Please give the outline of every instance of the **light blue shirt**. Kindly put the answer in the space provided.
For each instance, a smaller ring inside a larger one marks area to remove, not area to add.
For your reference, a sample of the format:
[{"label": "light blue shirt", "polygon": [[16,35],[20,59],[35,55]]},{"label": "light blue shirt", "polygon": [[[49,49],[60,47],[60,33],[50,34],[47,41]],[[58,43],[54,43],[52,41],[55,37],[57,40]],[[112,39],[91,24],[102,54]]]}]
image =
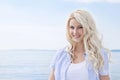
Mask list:
[{"label": "light blue shirt", "polygon": [[[70,55],[69,54],[65,49],[65,48],[58,50],[56,54],[53,59],[52,63],[51,64],[51,68],[54,69],[55,73],[54,71],[55,79],[56,80],[66,80],[66,75],[68,68],[71,63]],[[104,75],[109,75],[109,69],[108,58],[107,54],[105,50],[102,50],[101,53],[104,60],[104,65],[102,69],[100,71],[99,69],[99,74],[98,76],[94,71],[92,65],[87,59],[87,54],[85,55],[85,59],[87,62],[88,77],[89,80],[99,80],[99,75]]]}]

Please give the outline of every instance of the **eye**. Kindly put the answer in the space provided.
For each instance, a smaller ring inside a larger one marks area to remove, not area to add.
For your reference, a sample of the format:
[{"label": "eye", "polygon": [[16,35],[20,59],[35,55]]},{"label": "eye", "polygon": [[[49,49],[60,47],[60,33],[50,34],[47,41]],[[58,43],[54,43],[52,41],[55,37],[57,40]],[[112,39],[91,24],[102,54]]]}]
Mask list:
[{"label": "eye", "polygon": [[74,29],[74,26],[70,26],[71,29]]}]

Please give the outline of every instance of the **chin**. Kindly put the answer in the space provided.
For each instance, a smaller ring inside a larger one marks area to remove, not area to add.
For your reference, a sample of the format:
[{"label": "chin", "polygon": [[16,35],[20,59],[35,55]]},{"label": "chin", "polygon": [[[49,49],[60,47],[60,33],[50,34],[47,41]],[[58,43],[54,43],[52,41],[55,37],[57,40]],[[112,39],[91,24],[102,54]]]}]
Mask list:
[{"label": "chin", "polygon": [[80,38],[76,39],[71,39],[76,43],[78,43],[82,41],[82,39]]},{"label": "chin", "polygon": [[79,43],[80,41],[81,40],[75,39],[73,39],[74,42]]}]

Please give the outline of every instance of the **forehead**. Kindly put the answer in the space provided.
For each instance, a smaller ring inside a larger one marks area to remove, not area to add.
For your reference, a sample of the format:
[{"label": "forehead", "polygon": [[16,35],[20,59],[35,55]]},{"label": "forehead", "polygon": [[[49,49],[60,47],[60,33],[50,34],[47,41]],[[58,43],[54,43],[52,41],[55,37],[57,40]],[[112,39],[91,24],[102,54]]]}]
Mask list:
[{"label": "forehead", "polygon": [[77,26],[82,24],[80,23],[75,19],[71,19],[69,24],[71,25],[69,26],[74,26],[72,25]]}]

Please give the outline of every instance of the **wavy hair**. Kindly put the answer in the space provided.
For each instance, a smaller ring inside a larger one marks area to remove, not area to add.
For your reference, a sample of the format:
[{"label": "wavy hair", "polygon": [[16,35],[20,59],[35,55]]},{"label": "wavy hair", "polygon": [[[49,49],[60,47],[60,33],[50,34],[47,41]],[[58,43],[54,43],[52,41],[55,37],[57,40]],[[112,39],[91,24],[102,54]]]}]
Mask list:
[{"label": "wavy hair", "polygon": [[101,40],[102,41],[99,34],[98,33],[97,28],[96,30],[96,25],[91,15],[91,14],[84,10],[77,10],[73,12],[69,17],[67,23],[67,29],[66,33],[67,39],[70,44],[70,46],[68,46],[68,50],[71,56],[71,57],[73,61],[74,56],[73,51],[74,53],[75,45],[71,38],[69,31],[69,24],[71,19],[76,19],[83,27],[84,36],[83,40],[85,52],[88,54],[88,60],[91,61],[92,64],[94,68],[94,70],[97,74],[98,72],[98,70],[103,67],[104,62],[103,58],[101,54],[101,49],[103,48],[102,44]]}]

